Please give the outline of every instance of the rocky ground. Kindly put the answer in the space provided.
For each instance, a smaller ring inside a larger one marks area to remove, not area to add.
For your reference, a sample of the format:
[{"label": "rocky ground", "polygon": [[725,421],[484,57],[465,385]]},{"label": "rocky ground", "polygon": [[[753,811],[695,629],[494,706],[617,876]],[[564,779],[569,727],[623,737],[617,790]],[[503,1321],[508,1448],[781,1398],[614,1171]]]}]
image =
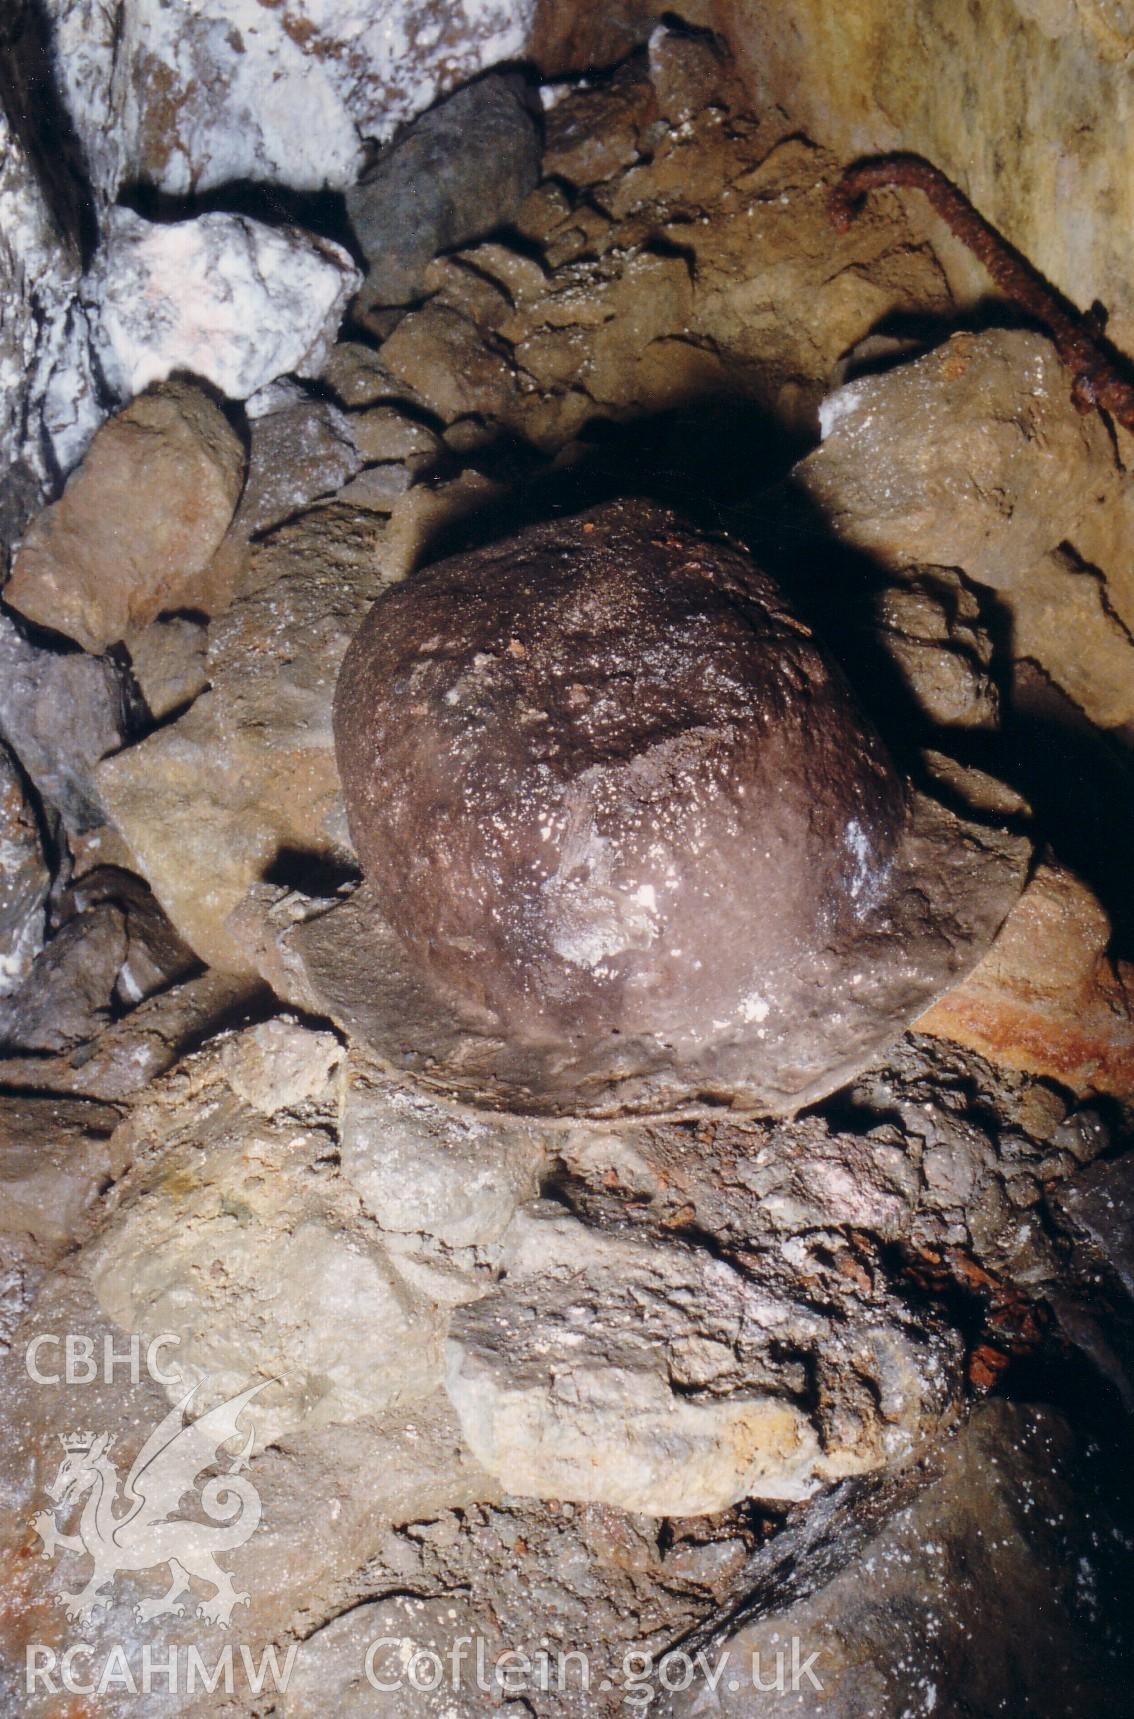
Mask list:
[{"label": "rocky ground", "polygon": [[[352,226],[274,227],[231,207],[172,222],[113,201],[128,174],[108,143],[90,152],[106,215],[98,254],[73,257],[4,167],[57,284],[83,283],[56,329],[90,364],[86,395],[37,353],[33,392],[46,434],[22,453],[5,512],[12,552],[0,619],[0,1267],[4,1712],[445,1714],[830,1714],[1116,1714],[1130,1673],[1123,1575],[1134,1527],[1128,1470],[1134,1337],[1129,1100],[1134,1090],[1132,491],[1107,424],[1076,412],[1051,342],[998,306],[962,316],[937,253],[889,196],[840,236],[824,207],[839,165],[779,107],[754,103],[716,37],[663,27],[612,73],[531,96],[511,73],[472,86],[494,178],[469,174],[439,108],[362,175],[334,101],[290,147],[321,151],[319,175],[349,191]],[[473,1110],[390,1072],[365,1041],[365,973],[351,964],[357,871],[335,766],[330,707],[342,655],[374,598],[423,560],[615,494],[652,495],[747,544],[828,642],[906,770],[947,804],[1034,844],[1032,874],[991,953],[871,1068],[795,1120],[546,1121]],[[111,1431],[119,1479],[172,1403],[210,1409],[253,1383],[260,1528],[222,1560],[248,1601],[223,1618],[135,1613],[165,1586],[163,1569],[116,1578],[103,1608],[70,1622],[59,1600],[90,1573],[77,1547],[45,1559],[40,1515],[67,1435]],[[295,1654],[286,1691],[139,1689],[141,1657],[197,1648],[208,1666],[232,1643]],[[376,1691],[363,1661],[390,1683],[418,1648],[450,1659],[464,1636],[532,1662],[480,1687]],[[162,195],[255,177],[263,163],[194,157],[204,123],[188,106]],[[86,1362],[171,1338],[157,1372]],[[75,1641],[90,1646],[75,1675],[105,1686],[68,1695],[56,1662]],[[25,1688],[29,1644],[56,1655],[55,1683]],[[485,9],[478,67],[514,54]],[[540,1687],[540,1654],[576,1653],[563,1686]],[[92,114],[105,67],[73,62]],[[271,163],[284,144],[261,126],[245,142]],[[355,124],[386,85],[352,84]],[[124,48],[135,110],[143,45]],[[424,174],[452,195],[411,196]]]}]

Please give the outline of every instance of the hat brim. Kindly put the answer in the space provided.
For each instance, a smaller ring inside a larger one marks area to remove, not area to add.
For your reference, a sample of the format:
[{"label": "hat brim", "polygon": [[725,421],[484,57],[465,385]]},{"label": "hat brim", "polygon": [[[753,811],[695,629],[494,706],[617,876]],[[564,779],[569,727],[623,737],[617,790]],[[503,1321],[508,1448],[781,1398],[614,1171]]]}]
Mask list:
[{"label": "hat brim", "polygon": [[1021,834],[964,819],[923,793],[915,792],[884,899],[864,918],[781,979],[776,1018],[729,1031],[683,1057],[651,1037],[514,1045],[487,1018],[477,1018],[454,998],[441,995],[417,973],[367,883],[322,916],[306,921],[287,934],[318,1004],[348,1035],[364,1044],[388,1070],[466,1104],[547,1117],[701,1116],[729,1108],[766,1116],[788,1116],[838,1090],[976,965],[990,945],[1025,883],[1032,846]]}]

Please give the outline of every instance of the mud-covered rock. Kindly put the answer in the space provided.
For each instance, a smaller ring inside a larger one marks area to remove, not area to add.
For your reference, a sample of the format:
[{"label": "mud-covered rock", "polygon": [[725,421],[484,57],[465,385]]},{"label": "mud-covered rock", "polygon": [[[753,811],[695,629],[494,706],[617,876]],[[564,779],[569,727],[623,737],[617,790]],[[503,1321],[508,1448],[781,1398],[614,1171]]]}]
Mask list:
[{"label": "mud-covered rock", "polygon": [[[851,1062],[890,1034],[917,984],[940,990],[963,955],[958,906],[1001,919],[1005,877],[951,885],[939,919],[953,950],[934,949],[935,912],[898,934],[903,889],[937,900],[941,873],[980,842],[917,846],[917,817],[877,736],[827,657],[771,580],[727,543],[697,533],[667,509],[622,501],[423,569],[379,599],[349,649],[336,690],[336,748],[354,839],[372,896],[414,970],[473,1031],[503,1043],[523,1072],[512,1075],[518,1109],[531,1097],[557,1109],[624,1101],[670,1109],[685,1099],[744,1092],[752,1109],[790,1110],[836,1086]],[[377,1014],[381,999],[360,946],[355,954],[358,1013]],[[881,916],[892,945],[906,939],[901,975],[886,971]],[[451,1079],[464,1088],[472,1058],[453,1053]],[[349,1006],[345,969],[338,972],[332,1012]],[[389,1031],[372,1040],[388,1056]]]},{"label": "mud-covered rock", "polygon": [[[743,1498],[799,1502],[831,1479],[877,1466],[930,1431],[955,1389],[956,1351],[948,1339],[923,1345],[891,1317],[868,1318],[841,1331],[771,1281],[751,1282],[726,1263],[676,1243],[667,1246],[589,1229],[553,1206],[522,1210],[499,1246],[507,1274],[498,1290],[457,1310],[451,1327],[446,1383],[470,1446],[484,1466],[520,1493],[603,1502],[657,1516],[717,1511]],[[814,1380],[816,1409],[807,1407],[804,1379]]]}]

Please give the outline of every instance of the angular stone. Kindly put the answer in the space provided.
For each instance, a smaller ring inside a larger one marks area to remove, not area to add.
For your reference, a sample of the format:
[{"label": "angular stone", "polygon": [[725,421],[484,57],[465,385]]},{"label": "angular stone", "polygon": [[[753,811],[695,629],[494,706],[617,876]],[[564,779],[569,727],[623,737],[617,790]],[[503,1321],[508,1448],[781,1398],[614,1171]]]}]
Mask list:
[{"label": "angular stone", "polygon": [[[499,1629],[485,1612],[478,1612],[454,1594],[430,1601],[405,1594],[358,1605],[305,1638],[279,1711],[283,1719],[322,1719],[330,1710],[340,1719],[496,1719],[500,1712],[499,1689],[493,1679],[494,1660],[505,1648]],[[435,1688],[430,1688],[434,1655],[443,1670]],[[478,1664],[476,1643],[483,1657]],[[478,1687],[478,1674],[487,1688]]]},{"label": "angular stone", "polygon": [[[168,1332],[181,1337],[176,1359],[185,1384],[201,1381],[212,1402],[242,1388],[251,1374],[278,1381],[256,1401],[261,1440],[354,1420],[426,1397],[440,1381],[442,1319],[395,1272],[341,1181],[323,1167],[333,1155],[333,1079],[341,1049],[331,1036],[286,1023],[272,1035],[259,1028],[218,1042],[192,1070],[170,1076],[137,1105],[115,1147],[127,1161],[139,1157],[138,1174],[118,1190],[115,1216],[83,1255],[82,1267],[106,1314],[127,1331]],[[152,1169],[146,1163],[145,1143],[157,1140],[162,1148]]]},{"label": "angular stone", "polygon": [[482,1116],[445,1105],[406,1085],[394,1084],[355,1053],[348,1064],[340,1125],[343,1174],[361,1194],[363,1203],[383,1231],[432,1236],[449,1248],[467,1248],[496,1242],[521,1202],[534,1198],[547,1149],[537,1127],[506,1117]]},{"label": "angular stone", "polygon": [[360,138],[385,138],[433,103],[439,94],[498,64],[523,60],[535,0],[505,5],[496,0],[459,0],[437,15],[427,11],[406,13],[399,0],[353,0],[329,6],[324,0],[290,0],[268,7],[229,0],[203,0],[187,10],[171,10],[153,0],[113,13],[113,26],[95,30],[82,0],[48,0],[54,70],[99,198],[112,204],[123,184],[142,183],[176,196],[194,195],[241,181],[315,192],[353,184],[360,164]]},{"label": "angular stone", "polygon": [[154,623],[128,638],[131,671],[151,717],[157,722],[190,703],[208,686],[206,667],[207,630],[204,624],[185,616],[174,616]]},{"label": "angular stone", "polygon": [[0,996],[16,988],[26,975],[43,944],[45,925],[45,905],[51,881],[34,812],[12,754],[0,741]]},{"label": "angular stone", "polygon": [[244,453],[241,443],[209,396],[191,383],[167,382],[140,396],[100,429],[60,500],[37,517],[22,538],[4,599],[30,620],[68,636],[96,655],[167,610],[209,608],[205,572],[231,521],[243,483]]},{"label": "angular stone", "polygon": [[539,177],[541,141],[522,78],[497,72],[468,85],[420,117],[382,153],[346,196],[347,210],[369,268],[358,297],[361,308],[406,304],[419,294],[426,267],[436,254],[471,241],[508,222]]},{"label": "angular stone", "polygon": [[2,1189],[0,1229],[6,1235],[28,1234],[48,1258],[56,1258],[80,1235],[86,1215],[117,1167],[108,1141],[120,1119],[120,1111],[104,1104],[48,1098],[0,1097],[0,1185]]},{"label": "angular stone", "polygon": [[343,247],[292,227],[271,227],[243,216],[215,212],[172,224],[152,224],[125,208],[113,208],[106,217],[104,241],[84,282],[84,293],[96,308],[93,340],[109,387],[123,400],[176,372],[185,371],[212,384],[231,399],[243,400],[284,374],[318,375],[360,276]]},{"label": "angular stone", "polygon": [[1012,589],[1042,557],[1066,539],[1102,491],[1116,488],[1118,477],[1111,441],[1097,412],[1081,416],[1071,404],[1067,374],[1048,339],[1033,332],[996,330],[976,335],[960,334],[921,358],[880,375],[858,378],[829,396],[820,410],[823,444],[796,467],[792,478],[841,541],[862,549],[897,571],[914,564],[957,567],[984,585]]},{"label": "angular stone", "polygon": [[0,1051],[51,1052],[73,1047],[93,1037],[110,1018],[119,977],[127,960],[128,946],[125,915],[118,906],[105,901],[64,924],[46,944],[20,985],[0,1000]]}]

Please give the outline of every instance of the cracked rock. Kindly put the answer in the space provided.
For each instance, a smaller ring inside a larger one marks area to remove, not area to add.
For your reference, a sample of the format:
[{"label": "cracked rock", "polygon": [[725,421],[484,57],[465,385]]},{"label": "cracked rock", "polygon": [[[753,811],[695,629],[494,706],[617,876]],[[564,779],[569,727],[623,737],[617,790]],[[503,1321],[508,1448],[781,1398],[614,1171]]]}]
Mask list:
[{"label": "cracked rock", "polygon": [[[477,1459],[520,1494],[605,1502],[653,1516],[718,1511],[744,1497],[780,1502],[807,1499],[824,1480],[869,1469],[922,1435],[948,1403],[955,1357],[947,1340],[921,1348],[892,1321],[865,1318],[837,1336],[829,1321],[767,1282],[749,1282],[725,1262],[677,1243],[663,1246],[590,1229],[548,1204],[522,1209],[499,1245],[506,1274],[500,1288],[453,1314],[445,1382]],[[809,1413],[806,1392],[817,1367],[819,1409]]]}]

